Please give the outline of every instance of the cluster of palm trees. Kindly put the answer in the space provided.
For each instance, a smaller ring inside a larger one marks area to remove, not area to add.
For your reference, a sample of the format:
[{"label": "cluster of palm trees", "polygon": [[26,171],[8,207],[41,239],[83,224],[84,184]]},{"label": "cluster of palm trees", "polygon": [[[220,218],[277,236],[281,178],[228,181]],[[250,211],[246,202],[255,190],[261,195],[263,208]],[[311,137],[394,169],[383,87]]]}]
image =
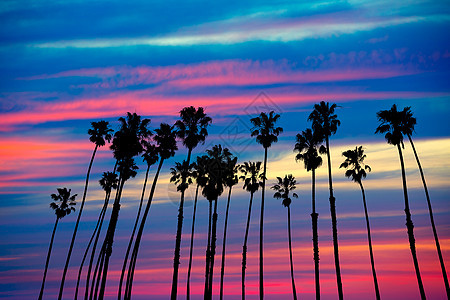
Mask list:
[{"label": "cluster of palm trees", "polygon": [[[268,150],[284,130],[276,125],[281,115],[274,112],[263,113],[250,120],[253,126],[250,133],[264,149],[264,161],[250,161],[238,164],[238,158],[222,145],[215,145],[191,160],[193,150],[200,144],[205,142],[212,119],[206,115],[203,108],[190,106],[180,110],[180,118],[172,125],[164,123],[152,131],[148,127],[151,122],[135,113],[119,118],[119,129],[113,134],[107,121],[92,122],[92,128],[88,132],[95,146],[88,168],[83,196],[63,272],[58,299],[62,299],[66,275],[87,193],[91,168],[98,148],[113,140],[110,147],[116,160],[112,171],[104,172],[99,182],[105,193],[104,203],[79,267],[74,299],[78,299],[84,264],[89,256],[89,263],[85,276],[84,299],[104,299],[109,265],[120,208],[120,202],[125,182],[136,176],[138,168],[134,160],[140,155],[147,166],[136,218],[130,236],[121,271],[117,299],[131,299],[134,276],[142,237],[163,163],[178,151],[177,138],[187,149],[187,158],[172,167],[170,181],[175,184],[180,195],[174,253],[171,299],[177,299],[181,240],[184,215],[185,192],[191,185],[195,185],[195,192],[190,240],[189,261],[187,275],[186,298],[190,299],[190,283],[192,268],[197,201],[200,192],[209,202],[208,229],[205,258],[205,272],[204,299],[212,299],[214,269],[217,241],[218,199],[228,189],[222,245],[220,284],[220,300],[224,295],[224,280],[226,256],[226,240],[232,188],[242,179],[244,188],[250,195],[242,252],[242,272],[241,277],[242,299],[245,299],[245,280],[247,261],[247,244],[254,196],[261,187],[259,230],[259,298],[264,299],[263,255],[264,209]],[[316,105],[308,118],[313,126],[297,134],[294,149],[295,159],[303,161],[305,169],[312,173],[312,229],[316,300],[320,298],[318,228],[318,214],[316,210],[315,187],[315,172],[323,163],[321,154],[327,154],[329,196],[336,277],[339,299],[344,299],[339,259],[336,206],[332,183],[330,149],[330,137],[336,133],[340,123],[335,112],[337,105],[322,101]],[[424,186],[435,241],[447,294],[450,300],[450,290],[432,212],[431,203],[422,168],[411,137],[416,121],[409,106],[399,112],[394,104],[391,109],[378,112],[379,125],[375,133],[383,133],[388,143],[398,147],[402,174],[407,231],[421,297],[425,300],[425,293],[420,275],[408,197],[402,152],[404,135],[408,137],[416,158]],[[362,181],[372,169],[364,163],[365,157],[363,146],[356,146],[354,150],[348,150],[342,153],[345,159],[339,168],[346,168],[345,176],[350,178],[361,187],[367,230],[369,251],[376,298],[381,298],[376,274],[366,199]],[[275,191],[274,198],[282,200],[282,205],[287,208],[288,237],[293,298],[297,300],[297,291],[295,286],[291,234],[291,221],[290,206],[293,198],[299,197],[293,191],[296,187],[296,180],[290,173],[277,178],[277,182],[270,188]],[[75,197],[64,187],[50,197],[54,200],[50,205],[57,215],[48,252],[39,299],[43,297],[45,280],[58,220],[75,210]],[[109,202],[113,189],[115,194],[108,225],[102,242],[98,245]],[[144,198],[150,170],[159,161],[144,211]]]}]

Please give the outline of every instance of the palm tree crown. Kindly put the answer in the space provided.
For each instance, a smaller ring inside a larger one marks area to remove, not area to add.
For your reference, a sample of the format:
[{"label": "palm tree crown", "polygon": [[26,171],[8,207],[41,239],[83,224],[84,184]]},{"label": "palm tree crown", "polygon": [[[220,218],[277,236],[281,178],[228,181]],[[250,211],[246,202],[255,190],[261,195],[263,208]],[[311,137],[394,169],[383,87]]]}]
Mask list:
[{"label": "palm tree crown", "polygon": [[[290,175],[285,175],[285,178],[277,177],[277,183],[272,186],[271,189],[275,190],[274,198],[278,199],[282,199],[282,204],[286,207],[290,206],[291,203],[290,192],[296,188],[296,182],[295,177],[292,176],[292,174],[288,174]],[[296,193],[292,193],[292,197],[297,198],[299,197]]]},{"label": "palm tree crown", "polygon": [[357,183],[361,183],[362,178],[366,178],[366,169],[369,173],[371,170],[370,166],[364,164],[364,160],[366,157],[362,148],[362,146],[356,146],[354,150],[348,150],[343,152],[342,155],[346,158],[344,162],[340,165],[340,168],[348,168],[345,173],[345,176],[350,178]]},{"label": "palm tree crown", "polygon": [[155,164],[158,160],[159,159],[158,154],[158,150],[156,146],[147,142],[145,143],[144,144],[144,153],[142,154],[143,160],[148,164],[146,165],[151,166]]},{"label": "palm tree crown", "polygon": [[255,126],[251,129],[251,137],[256,136],[256,141],[260,144],[265,148],[270,148],[271,144],[278,141],[278,135],[284,131],[281,127],[275,127],[275,123],[277,122],[281,115],[274,113],[276,112],[272,111],[268,114],[261,112],[259,116],[251,119],[251,123]]},{"label": "palm tree crown", "polygon": [[65,188],[57,188],[58,193],[56,194],[51,194],[51,198],[55,201],[50,203],[50,207],[54,210],[56,215],[59,220],[67,215],[69,215],[72,211],[76,211],[75,210],[74,206],[76,205],[75,197],[76,199],[77,194],[71,195],[70,196],[71,190],[72,189],[68,189],[64,187]]},{"label": "palm tree crown", "polygon": [[178,148],[176,142],[176,132],[174,131],[174,127],[169,125],[165,123],[161,123],[159,128],[155,129],[155,134],[154,139],[157,145],[159,154],[162,159],[167,159],[175,155],[175,151],[179,149]]},{"label": "palm tree crown", "polygon": [[337,119],[337,115],[334,113],[337,106],[336,104],[332,104],[331,106],[329,102],[322,101],[318,104],[315,104],[313,112],[308,116],[308,121],[312,121],[312,126],[315,131],[322,134],[323,138],[330,136],[336,133],[338,125],[339,127],[341,122]]},{"label": "palm tree crown", "polygon": [[297,151],[296,160],[303,160],[304,164],[307,171],[315,170],[322,165],[322,159],[319,155],[319,153],[322,154],[326,153],[326,148],[321,144],[323,140],[322,138],[322,134],[315,130],[314,131],[309,128],[296,135],[296,143],[293,151]]},{"label": "palm tree crown", "polygon": [[105,140],[109,142],[112,138],[111,132],[112,134],[113,130],[108,127],[109,123],[106,121],[100,120],[102,121],[96,122],[91,122],[92,129],[88,129],[88,133],[90,136],[90,141],[98,146],[104,146],[105,144]]},{"label": "palm tree crown", "polygon": [[193,183],[192,176],[193,178],[193,174],[192,167],[193,169],[193,164],[188,165],[186,160],[183,160],[183,163],[175,162],[175,166],[171,168],[171,175],[170,182],[176,183],[177,187],[177,191],[185,191],[189,186],[189,185]]},{"label": "palm tree crown", "polygon": [[200,142],[204,142],[208,134],[207,128],[213,120],[205,114],[203,107],[199,107],[197,110],[194,106],[189,106],[191,107],[186,107],[181,110],[180,113],[181,120],[176,120],[175,126],[177,129],[177,136],[182,139],[183,145],[190,149],[195,148]]},{"label": "palm tree crown", "polygon": [[394,145],[400,144],[404,149],[403,140],[403,135],[412,133],[414,129],[414,125],[416,124],[416,119],[412,117],[412,114],[409,107],[404,108],[403,111],[398,111],[397,107],[394,103],[390,110],[382,110],[377,113],[377,118],[380,123],[375,132],[376,133],[385,134],[385,138],[388,143]]},{"label": "palm tree crown", "polygon": [[223,193],[225,181],[227,161],[231,159],[232,155],[228,148],[224,148],[220,145],[215,145],[210,149],[206,150],[208,159],[207,162],[207,178],[206,183],[202,191],[203,196],[205,196],[209,201],[215,200]]},{"label": "palm tree crown", "polygon": [[244,162],[244,164],[240,165],[240,170],[243,175],[242,175],[238,178],[244,181],[243,189],[251,193],[255,193],[262,185],[262,181],[263,175],[261,172],[261,166],[262,162],[258,161],[259,162],[254,162],[248,161],[250,162]]},{"label": "palm tree crown", "polygon": [[118,183],[117,174],[116,174],[112,172],[104,172],[101,179],[100,178],[99,183],[102,188],[106,193],[110,193],[112,189],[116,189]]}]

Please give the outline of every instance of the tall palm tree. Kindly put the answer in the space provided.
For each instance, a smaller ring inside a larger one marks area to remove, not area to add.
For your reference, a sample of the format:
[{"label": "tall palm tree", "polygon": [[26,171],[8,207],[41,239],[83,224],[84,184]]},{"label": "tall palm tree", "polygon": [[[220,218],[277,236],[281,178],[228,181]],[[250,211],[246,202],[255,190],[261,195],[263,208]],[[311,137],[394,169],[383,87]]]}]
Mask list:
[{"label": "tall palm tree", "polygon": [[258,191],[258,190],[262,185],[263,174],[261,172],[261,161],[253,162],[249,161],[240,166],[240,170],[243,174],[238,178],[244,181],[243,189],[250,192],[250,198],[248,212],[244,241],[243,245],[242,260],[242,276],[241,281],[242,295],[242,299],[245,300],[245,277],[247,250],[247,246],[249,227],[250,222],[252,205],[254,193]]},{"label": "tall palm tree", "polygon": [[142,156],[144,161],[147,165],[144,182],[141,195],[139,206],[137,214],[133,228],[127,248],[123,264],[120,278],[119,282],[118,295],[118,299],[120,300],[121,296],[122,286],[127,264],[129,255],[134,239],[135,234],[139,220],[140,215],[141,211],[148,178],[149,171],[151,166],[155,164],[159,159],[157,150],[156,146],[146,142],[144,144],[144,152]]},{"label": "tall palm tree", "polygon": [[441,250],[438,236],[436,228],[432,209],[431,202],[422,167],[417,153],[413,142],[412,137],[416,123],[416,118],[414,118],[410,107],[406,107],[401,111],[402,117],[402,133],[407,136],[410,142],[418,166],[425,192],[430,219],[431,224],[436,247],[443,277],[444,283],[446,289],[447,297],[450,300],[450,290],[449,283],[445,266]]},{"label": "tall palm tree", "polygon": [[[290,206],[291,202],[290,193],[292,191],[296,188],[296,181],[292,174],[290,174],[283,177],[285,178],[277,177],[278,182],[271,187],[275,191],[274,198],[278,199],[282,199],[282,205],[288,208],[288,213],[287,217],[288,221],[288,231],[289,247],[290,261],[291,283],[292,281],[293,299],[296,300],[297,298],[297,294],[295,285],[293,264],[292,245],[291,239],[290,210]],[[299,197],[296,193],[292,193],[292,197],[297,198]]]},{"label": "tall palm tree", "polygon": [[272,111],[268,114],[261,112],[259,116],[251,119],[253,127],[251,130],[251,137],[256,136],[256,141],[264,147],[264,159],[263,178],[261,202],[260,225],[259,261],[259,295],[260,299],[264,299],[263,271],[263,232],[264,210],[265,183],[267,176],[267,156],[268,148],[274,143],[278,141],[278,135],[284,131],[281,127],[275,127],[275,123],[280,119],[280,115]]},{"label": "tall palm tree", "polygon": [[197,183],[196,188],[194,203],[192,223],[190,242],[189,261],[188,267],[187,282],[187,289],[186,296],[187,300],[191,299],[190,298],[190,279],[191,275],[192,261],[194,241],[194,234],[196,214],[198,195],[199,188],[205,186],[207,182],[206,174],[207,170],[206,171],[207,156],[201,156],[197,157],[196,161],[193,165],[193,177]]},{"label": "tall palm tree", "polygon": [[90,173],[94,158],[98,148],[105,145],[105,140],[109,142],[112,138],[111,133],[113,130],[108,127],[109,123],[102,120],[98,122],[91,122],[92,128],[87,131],[90,136],[89,140],[96,145],[93,152],[91,158],[87,172],[85,184],[82,201],[80,207],[77,219],[73,233],[66,260],[60,285],[59,295],[58,300],[62,299],[63,291],[67,272],[76,236],[81,216],[84,206],[87,193],[88,186]]},{"label": "tall palm tree", "polygon": [[329,137],[333,134],[335,134],[340,123],[335,113],[334,113],[337,106],[336,104],[331,104],[327,102],[321,101],[320,104],[315,104],[313,112],[309,115],[308,120],[313,122],[312,123],[313,130],[321,133],[326,143],[326,148],[328,167],[329,191],[330,210],[332,222],[332,228],[333,242],[335,265],[337,283],[339,299],[343,300],[343,291],[340,268],[338,242],[337,227],[335,199],[333,192],[332,181],[330,152]]},{"label": "tall palm tree", "polygon": [[223,285],[224,277],[226,246],[227,227],[230,201],[231,197],[232,187],[238,183],[238,179],[237,174],[239,167],[237,164],[237,157],[227,159],[225,181],[225,186],[229,188],[226,211],[224,227],[223,242],[222,248],[221,265],[220,289],[220,299],[223,300]]},{"label": "tall palm tree", "polygon": [[410,247],[421,297],[422,299],[426,299],[426,297],[422,281],[416,252],[415,241],[413,229],[414,227],[412,222],[407,190],[406,178],[404,162],[402,151],[403,146],[403,117],[402,113],[398,111],[395,103],[390,110],[382,110],[377,113],[377,117],[380,124],[376,129],[375,133],[385,134],[385,138],[388,143],[397,147],[399,155],[402,175],[403,190],[405,205],[406,223]]},{"label": "tall palm tree", "polygon": [[[196,108],[192,106],[183,108],[180,112],[180,116],[181,120],[176,121],[175,126],[177,129],[177,136],[182,139],[183,144],[188,148],[188,153],[186,161],[186,164],[189,165],[192,151],[200,142],[204,142],[208,134],[207,128],[212,121],[212,119],[205,114],[203,107]],[[182,189],[178,213],[177,230],[174,254],[173,273],[171,295],[171,300],[176,300],[177,296],[178,277],[178,273],[180,261],[180,255],[181,239],[184,210],[185,189]],[[181,178],[182,182],[182,186],[185,182],[186,178]]]},{"label": "tall palm tree", "polygon": [[302,160],[306,169],[312,173],[312,211],[311,216],[312,220],[313,242],[313,248],[315,268],[315,282],[316,300],[320,300],[320,290],[319,267],[318,233],[318,213],[316,212],[315,199],[315,170],[322,165],[322,159],[319,155],[327,152],[325,148],[322,144],[322,135],[319,133],[308,128],[304,131],[296,136],[296,143],[294,149],[294,151],[298,152],[296,156],[296,160]]},{"label": "tall palm tree", "polygon": [[380,300],[380,295],[376,273],[374,263],[374,258],[373,254],[371,237],[369,219],[368,215],[364,189],[362,183],[362,178],[366,178],[366,171],[370,173],[371,169],[369,165],[365,165],[364,160],[366,156],[361,146],[355,148],[355,150],[347,150],[341,154],[346,158],[344,162],[340,165],[340,168],[346,168],[345,176],[351,178],[354,182],[358,183],[361,189],[363,200],[367,231],[369,248],[370,257],[375,290],[377,300]]},{"label": "tall palm tree", "polygon": [[159,175],[164,161],[175,155],[175,151],[178,150],[176,142],[176,133],[173,126],[171,126],[165,123],[161,123],[159,128],[155,129],[155,133],[154,140],[156,143],[159,156],[159,164],[156,172],[153,181],[149,197],[140,223],[138,232],[135,241],[131,258],[129,263],[125,293],[124,299],[130,299],[131,297],[132,286],[139,248],[142,237],[145,224],[150,209]]},{"label": "tall palm tree", "polygon": [[54,210],[56,215],[56,219],[52,234],[47,256],[41,288],[38,300],[42,300],[49,261],[52,249],[55,234],[58,223],[60,219],[61,219],[75,210],[74,206],[76,205],[75,199],[78,194],[70,195],[72,189],[62,188],[57,188],[58,194],[51,194],[51,198],[55,201],[50,203],[50,207]]}]

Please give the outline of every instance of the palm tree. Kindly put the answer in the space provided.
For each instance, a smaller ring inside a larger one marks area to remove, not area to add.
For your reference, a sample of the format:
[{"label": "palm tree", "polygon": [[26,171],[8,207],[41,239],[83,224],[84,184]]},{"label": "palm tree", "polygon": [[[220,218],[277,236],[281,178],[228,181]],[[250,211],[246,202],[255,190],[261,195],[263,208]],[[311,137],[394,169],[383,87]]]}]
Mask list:
[{"label": "palm tree", "polygon": [[164,161],[175,155],[175,151],[178,150],[176,142],[176,133],[173,126],[171,126],[165,123],[161,123],[159,128],[155,129],[155,133],[154,140],[156,143],[159,156],[159,164],[153,180],[152,186],[145,210],[144,211],[134,245],[132,255],[130,259],[128,271],[127,275],[127,279],[124,299],[130,299],[131,297],[132,286],[139,248],[142,237],[145,224],[150,209],[159,175]]},{"label": "palm tree", "polygon": [[352,179],[354,182],[358,183],[361,189],[362,193],[363,201],[366,223],[368,239],[370,257],[375,290],[377,300],[380,300],[380,295],[376,273],[374,263],[374,259],[373,254],[369,220],[365,196],[365,192],[362,183],[362,178],[366,178],[366,169],[369,173],[371,170],[370,166],[364,164],[364,160],[366,156],[361,146],[355,148],[355,150],[347,150],[341,154],[346,158],[344,162],[340,165],[340,168],[346,168],[345,176]]},{"label": "palm tree", "polygon": [[313,248],[315,268],[315,280],[316,300],[320,300],[320,290],[319,267],[318,233],[318,213],[316,212],[315,199],[315,170],[322,165],[322,159],[319,155],[327,152],[325,148],[322,144],[322,135],[308,128],[300,134],[296,136],[297,143],[295,144],[294,151],[297,151],[296,160],[303,160],[304,166],[307,170],[312,172],[312,211],[311,216],[312,220],[313,242]]},{"label": "palm tree", "polygon": [[55,234],[58,223],[60,219],[61,219],[75,210],[74,206],[76,205],[75,199],[78,194],[70,195],[72,189],[62,188],[57,188],[58,194],[51,194],[51,198],[55,201],[50,203],[50,207],[54,210],[56,215],[56,219],[52,234],[47,256],[44,272],[40,293],[38,299],[42,300],[49,261],[52,249]]},{"label": "palm tree", "polygon": [[262,175],[261,171],[261,161],[253,162],[249,161],[240,166],[240,170],[243,174],[238,178],[244,181],[243,189],[250,192],[250,198],[248,212],[244,242],[243,246],[242,259],[242,276],[241,280],[242,294],[242,299],[245,300],[245,272],[246,268],[247,246],[248,236],[252,205],[254,193],[262,186],[263,173]]},{"label": "palm tree", "polygon": [[186,296],[187,300],[191,299],[190,298],[190,280],[192,264],[193,248],[194,237],[194,233],[196,214],[198,195],[199,188],[205,186],[207,182],[206,173],[207,172],[206,168],[207,156],[201,156],[197,157],[196,161],[193,165],[193,173],[192,175],[196,182],[197,183],[195,195],[193,212],[192,225],[190,241],[189,262],[188,266],[187,283],[187,289]]},{"label": "palm tree", "polygon": [[339,299],[343,300],[343,292],[340,268],[337,229],[335,198],[333,194],[330,153],[329,138],[332,134],[335,134],[340,123],[337,116],[334,112],[337,105],[322,101],[318,104],[315,104],[313,112],[309,115],[308,120],[312,122],[312,126],[314,131],[321,133],[326,142],[326,148],[328,167],[329,190],[330,196],[329,200],[330,202],[330,210],[332,222],[333,245],[334,251],[335,267]]},{"label": "palm tree", "polygon": [[[278,177],[277,178],[278,183],[272,186],[271,188],[276,191],[273,197],[277,199],[282,199],[282,205],[288,208],[288,216],[287,214],[288,222],[288,234],[289,244],[290,264],[291,280],[292,284],[293,296],[294,300],[298,299],[297,298],[297,294],[295,285],[293,265],[292,244],[291,239],[290,210],[291,199],[289,193],[296,188],[296,181],[292,174],[288,174],[284,178]],[[296,193],[292,193],[292,197],[297,198],[299,197]]]},{"label": "palm tree", "polygon": [[422,299],[426,299],[425,293],[420,273],[416,250],[414,234],[413,229],[414,227],[412,222],[407,190],[405,169],[402,151],[403,146],[403,114],[397,110],[395,103],[390,110],[382,110],[377,113],[377,117],[380,124],[376,129],[375,133],[385,134],[385,138],[388,143],[398,147],[401,169],[405,205],[406,223],[410,247],[414,265],[420,293]]},{"label": "palm tree", "polygon": [[251,137],[256,136],[256,141],[264,147],[264,159],[263,178],[261,202],[260,227],[259,259],[259,291],[260,299],[264,299],[263,272],[263,232],[264,210],[265,183],[267,176],[266,169],[267,171],[267,150],[272,144],[278,141],[278,135],[284,131],[281,127],[275,127],[275,124],[281,116],[272,111],[268,114],[261,112],[259,116],[251,119],[253,126],[251,130]]},{"label": "palm tree", "polygon": [[103,120],[98,122],[91,122],[92,128],[87,131],[90,136],[90,141],[96,145],[93,152],[91,158],[87,172],[84,190],[83,196],[77,219],[73,233],[66,260],[60,285],[59,295],[58,300],[62,299],[63,291],[67,272],[76,236],[81,216],[84,206],[87,193],[88,186],[90,173],[94,158],[98,148],[105,145],[105,140],[109,142],[112,138],[111,133],[113,130],[108,127],[109,123]]},{"label": "palm tree", "polygon": [[237,157],[232,158],[228,158],[226,166],[225,184],[229,189],[226,211],[224,227],[223,242],[222,249],[221,266],[220,289],[220,299],[223,300],[223,286],[224,274],[225,264],[226,242],[227,230],[228,218],[229,208],[231,196],[232,187],[238,183],[238,179],[237,175],[236,175],[239,169],[239,165],[236,165],[237,161]]},{"label": "palm tree", "polygon": [[[182,139],[183,143],[188,149],[188,154],[186,162],[187,166],[189,165],[192,151],[200,142],[204,142],[208,133],[207,128],[212,121],[212,119],[205,114],[203,107],[196,108],[192,106],[183,108],[180,112],[180,116],[181,120],[178,120],[175,124],[178,137]],[[178,273],[180,261],[180,255],[181,239],[184,210],[185,189],[181,189],[181,194],[177,226],[177,230],[175,247],[174,256],[173,273],[171,295],[171,300],[176,300],[177,296]],[[184,185],[186,178],[181,178],[182,182],[181,184]]]},{"label": "palm tree", "polygon": [[144,152],[142,156],[144,161],[147,163],[147,167],[142,191],[139,206],[138,211],[133,228],[132,232],[126,252],[123,264],[119,283],[118,294],[118,299],[120,300],[121,296],[122,286],[127,264],[129,255],[134,239],[134,237],[138,223],[141,211],[148,178],[149,171],[151,166],[155,164],[158,160],[158,154],[156,146],[155,146],[147,142],[144,145]]},{"label": "palm tree", "polygon": [[402,133],[407,136],[409,140],[414,153],[421,177],[427,201],[428,209],[434,238],[440,264],[447,295],[447,298],[450,299],[450,290],[449,283],[445,266],[441,250],[436,228],[434,221],[433,213],[430,199],[422,167],[411,136],[414,131],[414,127],[416,123],[416,118],[414,118],[412,113],[410,107],[406,107],[401,111],[402,117]]}]

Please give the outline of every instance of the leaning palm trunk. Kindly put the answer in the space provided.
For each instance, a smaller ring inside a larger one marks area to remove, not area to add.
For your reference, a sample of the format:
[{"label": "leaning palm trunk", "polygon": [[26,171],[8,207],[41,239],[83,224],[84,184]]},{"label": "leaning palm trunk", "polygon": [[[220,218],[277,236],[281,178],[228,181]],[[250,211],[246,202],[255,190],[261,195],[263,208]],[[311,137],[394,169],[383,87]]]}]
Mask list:
[{"label": "leaning palm trunk", "polygon": [[315,169],[312,169],[312,211],[311,215],[312,219],[313,241],[313,253],[315,269],[315,284],[316,300],[320,300],[320,290],[319,267],[319,261],[318,238],[318,213],[316,212],[315,205]]},{"label": "leaning palm trunk", "polygon": [[380,300],[380,295],[378,283],[374,264],[374,259],[372,247],[372,242],[371,237],[369,220],[366,202],[365,196],[365,192],[363,186],[361,182],[359,182],[362,193],[364,209],[366,222],[367,231],[369,248],[370,257],[373,277],[375,290],[376,294],[376,300]]},{"label": "leaning palm trunk", "polygon": [[145,224],[152,202],[157,182],[164,160],[164,158],[160,158],[160,161],[157,170],[155,174],[150,193],[149,197],[139,228],[136,238],[131,258],[130,257],[130,262],[128,271],[127,278],[125,293],[125,299],[130,299],[131,297],[132,285],[134,277],[135,267],[139,248],[142,237]]},{"label": "leaning palm trunk", "polygon": [[54,238],[54,237],[59,219],[60,218],[56,218],[55,224],[53,230],[51,239],[50,243],[46,260],[45,268],[44,272],[43,279],[39,296],[38,300],[42,300],[44,289],[47,272],[52,249]]},{"label": "leaning palm trunk", "polygon": [[195,223],[196,213],[197,203],[198,197],[199,185],[197,184],[195,196],[193,212],[192,225],[190,241],[190,249],[188,269],[187,280],[187,290],[186,299],[189,300],[190,298],[190,281],[192,262],[193,251],[194,233]]},{"label": "leaning palm trunk", "polygon": [[263,271],[263,231],[264,207],[265,185],[266,178],[267,172],[266,174],[267,164],[267,148],[265,148],[264,159],[263,181],[262,190],[261,202],[260,221],[260,229],[259,258],[259,296],[260,300],[264,299]]},{"label": "leaning palm trunk", "polygon": [[290,206],[288,206],[288,231],[289,245],[290,263],[290,269],[292,286],[293,294],[293,299],[296,300],[297,300],[297,294],[295,284],[294,275],[293,264],[292,245],[291,239],[290,212]]},{"label": "leaning palm trunk", "polygon": [[220,287],[220,299],[222,300],[223,298],[223,284],[224,278],[225,258],[226,243],[227,227],[228,219],[229,207],[230,201],[232,188],[230,186],[227,202],[227,206],[226,211],[224,228],[223,241],[222,249],[221,268]]},{"label": "leaning palm trunk", "polygon": [[419,287],[421,298],[422,300],[426,299],[426,297],[421,277],[419,267],[416,250],[414,234],[413,230],[414,226],[411,218],[411,214],[410,210],[409,205],[407,190],[405,170],[403,157],[400,144],[397,144],[400,159],[402,176],[403,190],[404,193],[405,205],[406,223],[411,252],[415,269],[417,279]]},{"label": "leaning palm trunk", "polygon": [[211,243],[211,239],[212,211],[212,200],[208,200],[209,202],[209,213],[208,218],[209,216],[208,229],[208,237],[206,255],[205,279],[204,296],[204,300],[208,299],[209,285],[209,281],[210,261]]},{"label": "leaning palm trunk", "polygon": [[87,193],[88,186],[90,173],[91,169],[98,147],[98,145],[96,145],[93,152],[87,172],[85,184],[83,196],[79,212],[70,244],[68,253],[65,264],[61,281],[59,293],[58,300],[62,299],[63,292],[65,281],[66,276],[70,260],[74,244],[81,216],[84,206]]},{"label": "leaning palm trunk", "polygon": [[251,194],[249,204],[247,221],[243,247],[242,258],[242,277],[241,281],[242,291],[242,300],[245,300],[245,276],[247,252],[247,246],[249,227],[251,214],[252,204],[254,192],[251,192]]},{"label": "leaning palm trunk", "polygon": [[218,218],[217,209],[218,199],[214,199],[214,210],[212,220],[212,225],[211,242],[210,261],[209,282],[208,286],[209,288],[208,296],[210,300],[212,299],[212,288],[213,280],[214,264],[214,260],[216,251],[217,231],[217,222]]},{"label": "leaning palm trunk", "polygon": [[408,133],[408,137],[414,153],[418,166],[421,177],[423,184],[428,206],[429,214],[436,246],[437,251],[443,276],[445,286],[448,300],[450,298],[450,289],[444,262],[442,254],[438,237],[433,215],[431,203],[424,175],[423,170],[421,166],[420,161],[413,142],[411,137]]},{"label": "leaning palm trunk", "polygon": [[332,230],[333,240],[334,254],[336,274],[337,283],[339,298],[341,300],[343,300],[343,292],[341,276],[339,258],[338,240],[337,231],[337,225],[336,212],[335,199],[333,195],[332,179],[331,170],[331,161],[329,147],[329,140],[327,135],[326,138],[327,157],[328,165],[328,169],[329,187],[330,199],[329,197],[330,204],[330,208],[332,223]]}]

